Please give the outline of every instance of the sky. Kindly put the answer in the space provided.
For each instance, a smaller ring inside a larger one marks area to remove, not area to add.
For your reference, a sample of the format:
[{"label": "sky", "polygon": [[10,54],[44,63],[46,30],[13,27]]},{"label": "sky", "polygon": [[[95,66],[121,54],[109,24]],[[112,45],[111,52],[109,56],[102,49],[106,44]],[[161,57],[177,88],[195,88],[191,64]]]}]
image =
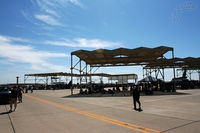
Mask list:
[{"label": "sky", "polygon": [[[1,0],[0,3],[0,84],[5,83],[14,83],[16,80],[16,76],[20,76],[20,82],[24,81],[24,74],[31,73],[56,72],[70,72],[70,56],[71,52],[81,49],[88,50],[93,50],[101,48],[109,49],[113,49],[121,47],[129,48],[146,47],[153,48],[159,46],[166,46],[173,47],[175,52],[175,57],[199,57],[200,41],[200,0],[111,0]],[[135,67],[123,67],[101,68],[97,72],[118,73],[137,73],[140,80],[142,77],[142,67]],[[172,70],[166,70],[166,79],[171,80]],[[194,80],[198,76],[194,74]]]}]

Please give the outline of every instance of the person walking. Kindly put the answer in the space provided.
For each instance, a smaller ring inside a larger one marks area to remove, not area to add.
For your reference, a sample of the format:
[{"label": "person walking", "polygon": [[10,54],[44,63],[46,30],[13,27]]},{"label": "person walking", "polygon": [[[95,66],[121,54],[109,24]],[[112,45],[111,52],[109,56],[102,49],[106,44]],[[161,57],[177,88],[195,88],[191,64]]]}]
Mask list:
[{"label": "person walking", "polygon": [[25,89],[25,93],[28,93],[29,85],[27,85]]},{"label": "person walking", "polygon": [[17,89],[18,94],[16,95],[18,95],[18,99],[19,103],[22,103],[22,91],[24,94],[24,90],[20,87]]},{"label": "person walking", "polygon": [[13,112],[12,111],[12,107],[14,103],[14,110],[13,111],[15,111],[17,106],[17,98],[18,94],[17,89],[16,87],[13,87],[11,91],[10,104],[10,108],[9,112]]},{"label": "person walking", "polygon": [[[139,85],[133,88],[133,100],[134,106],[134,110],[138,111],[142,111],[141,107],[140,96],[140,92],[139,88],[140,86]],[[139,104],[139,108],[137,110],[136,102]]]}]

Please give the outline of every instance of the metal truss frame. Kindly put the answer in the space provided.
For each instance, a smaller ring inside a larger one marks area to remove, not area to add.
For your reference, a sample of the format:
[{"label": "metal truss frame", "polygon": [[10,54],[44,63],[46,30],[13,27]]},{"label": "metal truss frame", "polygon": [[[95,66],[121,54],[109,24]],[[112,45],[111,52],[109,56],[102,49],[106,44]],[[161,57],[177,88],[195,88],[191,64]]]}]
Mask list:
[{"label": "metal truss frame", "polygon": [[[159,67],[155,66],[153,68],[149,67],[143,67],[143,78],[146,76],[152,76],[153,71],[155,73],[155,77],[158,78],[159,74],[161,76],[163,81],[165,81],[165,71],[164,73],[165,67],[163,67],[157,66]],[[177,67],[173,66],[171,68],[173,69],[173,74],[174,78],[176,78],[176,74],[175,76],[176,71],[175,68]],[[171,53],[172,51],[172,56],[173,62],[175,62],[174,57],[174,49],[172,49]],[[165,59],[167,58],[163,56],[162,58]],[[166,67],[166,68],[170,68],[171,67]]]},{"label": "metal truss frame", "polygon": [[[198,73],[199,77],[199,82],[200,80],[200,69],[190,69],[189,71],[188,69],[186,75],[187,73],[187,77],[189,77],[189,80],[192,80],[192,73]],[[176,73],[177,71],[176,75],[177,73],[177,77],[181,75],[183,73],[184,69],[177,69]]]},{"label": "metal truss frame", "polygon": [[[56,78],[60,79],[58,80],[61,81],[61,77],[65,77],[65,80],[68,81],[68,79],[67,78],[71,76],[34,76],[30,75],[32,76],[26,75],[24,75],[24,84],[26,84],[26,81],[33,81],[34,79],[34,84],[37,84],[42,82],[43,83],[46,85],[50,84],[49,83],[50,80],[50,83],[53,83],[53,79]],[[31,77],[33,78],[30,78]]]},{"label": "metal truss frame", "polygon": [[[81,84],[85,82],[87,84],[89,80],[90,83],[92,82],[92,78],[91,74],[96,72],[100,67],[96,67],[96,70],[95,67],[93,67],[86,63],[82,60],[79,58],[77,62],[76,61],[74,65],[74,61],[73,59],[74,55],[71,54],[71,77],[72,85],[73,83],[73,79],[75,76],[73,75],[74,73],[79,74],[79,84]],[[84,76],[81,76],[82,75]],[[88,78],[89,76],[89,79]]]}]

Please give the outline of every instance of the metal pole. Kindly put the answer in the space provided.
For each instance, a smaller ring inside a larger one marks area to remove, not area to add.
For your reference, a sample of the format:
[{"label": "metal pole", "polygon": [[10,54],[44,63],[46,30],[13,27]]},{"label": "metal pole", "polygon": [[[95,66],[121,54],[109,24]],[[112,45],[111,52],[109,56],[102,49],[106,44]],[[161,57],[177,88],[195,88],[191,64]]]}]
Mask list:
[{"label": "metal pole", "polygon": [[199,82],[200,80],[200,70],[198,71],[199,75]]},{"label": "metal pole", "polygon": [[73,55],[71,53],[71,87],[70,85],[71,91],[71,95],[73,95],[73,89],[72,91],[73,87],[72,89],[73,81]]},{"label": "metal pole", "polygon": [[164,67],[162,70],[163,70],[163,75],[162,78],[163,76],[163,81],[165,81],[164,71]]},{"label": "metal pole", "polygon": [[[174,80],[176,78],[175,73],[175,68],[174,64],[175,66],[174,53],[174,49],[172,49],[172,53],[173,63],[173,68]],[[174,81],[173,87],[173,91],[176,92],[176,83]]]},{"label": "metal pole", "polygon": [[144,66],[143,68],[143,79],[144,77]]},{"label": "metal pole", "polygon": [[92,82],[92,78],[91,75],[92,71],[92,67],[90,65],[90,84]]},{"label": "metal pole", "polygon": [[80,80],[79,84],[81,85],[81,79],[82,81],[81,76],[81,72],[82,72],[81,68],[82,70],[81,65],[81,58],[79,62],[80,62],[80,71],[79,69],[80,73]]},{"label": "metal pole", "polygon": [[36,84],[36,80],[37,80],[35,75],[35,86]]},{"label": "metal pole", "polygon": [[86,64],[86,85],[87,83],[87,73],[88,75],[87,70],[88,64]]},{"label": "metal pole", "polygon": [[17,87],[20,87],[18,86],[19,84],[19,77],[17,75],[16,80]]},{"label": "metal pole", "polygon": [[190,82],[192,78],[191,77],[192,72],[190,70],[189,72],[190,78]]},{"label": "metal pole", "polygon": [[145,69],[146,71],[146,78],[147,76],[147,69]]},{"label": "metal pole", "polygon": [[156,79],[157,79],[159,75],[160,72],[161,76],[162,76],[161,70],[158,68],[158,70],[156,70],[156,75],[155,73]]},{"label": "metal pole", "polygon": [[48,75],[46,78],[46,87],[48,84]]},{"label": "metal pole", "polygon": [[176,78],[175,73],[175,68],[174,63],[175,65],[174,54],[174,50],[172,50],[172,54],[173,62],[173,70],[174,78]]},{"label": "metal pole", "polygon": [[25,80],[26,76],[24,74],[24,85],[25,87],[26,78]]},{"label": "metal pole", "polygon": [[123,75],[122,77],[122,85],[123,83]]}]

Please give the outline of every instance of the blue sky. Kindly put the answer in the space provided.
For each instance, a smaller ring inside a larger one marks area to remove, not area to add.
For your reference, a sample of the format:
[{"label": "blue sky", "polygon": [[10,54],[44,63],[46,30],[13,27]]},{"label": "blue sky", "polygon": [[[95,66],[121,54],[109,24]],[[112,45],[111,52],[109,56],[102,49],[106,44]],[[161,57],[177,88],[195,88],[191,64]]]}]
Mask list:
[{"label": "blue sky", "polygon": [[[161,45],[174,47],[176,57],[199,57],[200,41],[200,0],[111,0],[22,0],[18,1],[10,0],[1,0],[0,3],[0,74],[0,83],[15,82],[15,77],[20,75],[20,81],[23,82],[23,74],[28,73],[55,72],[70,72],[70,52],[81,49],[93,50],[99,48],[113,49],[120,47],[132,48],[141,47],[156,47]],[[142,78],[142,71],[141,67],[131,67],[115,68],[105,68],[99,69],[99,72],[122,73],[134,73],[138,74],[139,78]],[[169,73],[167,78],[170,80],[171,70],[165,70]]]}]

